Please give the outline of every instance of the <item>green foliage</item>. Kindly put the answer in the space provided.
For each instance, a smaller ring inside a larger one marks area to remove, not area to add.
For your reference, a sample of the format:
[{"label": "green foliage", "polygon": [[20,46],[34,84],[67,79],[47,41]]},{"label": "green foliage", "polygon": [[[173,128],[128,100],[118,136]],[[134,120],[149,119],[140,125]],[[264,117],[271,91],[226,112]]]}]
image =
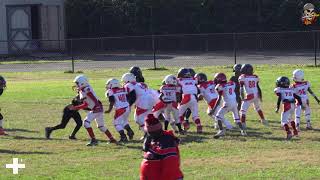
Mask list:
[{"label": "green foliage", "polygon": [[[227,1],[219,0],[209,0],[205,6],[201,6],[202,0],[156,0],[154,1],[132,0],[66,0],[66,13],[68,28],[68,37],[72,38],[77,37],[92,37],[103,36],[126,35],[139,35],[152,34],[152,28],[155,34],[195,33],[243,32],[264,31],[306,30],[320,28],[317,25],[305,27],[300,20],[303,6],[305,2],[298,0],[284,0],[280,1],[266,0],[259,0],[255,1],[249,0],[231,0]],[[314,5],[319,8],[320,3],[315,0]],[[153,12],[151,17],[151,7]]]}]

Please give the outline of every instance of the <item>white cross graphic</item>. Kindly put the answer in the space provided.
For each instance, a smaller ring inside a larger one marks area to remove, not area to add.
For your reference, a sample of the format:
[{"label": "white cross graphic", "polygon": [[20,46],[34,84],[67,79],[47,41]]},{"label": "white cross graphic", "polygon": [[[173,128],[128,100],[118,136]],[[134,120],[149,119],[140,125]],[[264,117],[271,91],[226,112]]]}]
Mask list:
[{"label": "white cross graphic", "polygon": [[21,168],[25,168],[25,164],[19,164],[18,158],[13,158],[13,164],[6,164],[6,168],[9,169],[7,168],[12,168],[13,172],[13,174],[18,174],[19,169]]}]

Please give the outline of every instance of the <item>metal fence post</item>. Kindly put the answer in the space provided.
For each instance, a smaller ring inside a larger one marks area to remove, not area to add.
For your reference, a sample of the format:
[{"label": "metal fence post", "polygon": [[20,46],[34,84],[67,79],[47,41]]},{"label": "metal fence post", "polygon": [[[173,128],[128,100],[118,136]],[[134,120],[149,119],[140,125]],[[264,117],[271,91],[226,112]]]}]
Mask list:
[{"label": "metal fence post", "polygon": [[317,32],[315,31],[313,32],[314,36],[314,58],[315,68],[317,65]]},{"label": "metal fence post", "polygon": [[156,55],[155,42],[154,36],[152,33],[152,43],[153,53],[154,67],[155,71],[157,69],[156,60]]},{"label": "metal fence post", "polygon": [[71,39],[71,56],[72,60],[71,58],[72,62],[71,63],[72,69],[71,70],[73,74],[75,72],[74,67],[74,61],[73,48],[73,39]]},{"label": "metal fence post", "polygon": [[233,33],[233,46],[234,50],[233,48],[234,54],[234,64],[237,64],[237,46],[236,48],[237,44],[236,40],[237,42],[236,37],[236,33]]}]

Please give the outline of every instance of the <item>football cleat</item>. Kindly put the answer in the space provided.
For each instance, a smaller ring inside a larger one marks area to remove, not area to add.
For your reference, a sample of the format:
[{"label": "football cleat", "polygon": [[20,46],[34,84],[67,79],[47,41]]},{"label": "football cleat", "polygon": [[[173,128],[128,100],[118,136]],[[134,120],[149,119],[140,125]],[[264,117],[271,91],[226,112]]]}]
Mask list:
[{"label": "football cleat", "polygon": [[120,143],[124,143],[128,142],[127,136],[126,135],[122,135],[124,136],[121,136],[119,141]]},{"label": "football cleat", "polygon": [[197,128],[197,132],[198,134],[202,133],[202,125],[198,125]]},{"label": "football cleat", "polygon": [[74,136],[70,135],[69,138],[71,140],[76,140],[78,139]]},{"label": "football cleat", "polygon": [[247,136],[247,134],[246,130],[241,130],[240,132],[242,136]]},{"label": "football cleat", "polygon": [[225,135],[225,131],[224,130],[220,130],[214,135],[214,139],[217,139]]},{"label": "football cleat", "polygon": [[4,136],[8,135],[4,130],[3,128],[0,128],[0,136]]},{"label": "football cleat", "polygon": [[98,145],[98,141],[95,139],[91,139],[89,143],[86,144],[86,146],[97,146]]},{"label": "football cleat", "polygon": [[182,135],[186,134],[185,133],[185,131],[183,130],[179,130],[179,134]]},{"label": "football cleat", "polygon": [[46,139],[50,139],[50,136],[52,131],[50,127],[46,127],[45,130],[45,135]]},{"label": "football cleat", "polygon": [[185,132],[186,131],[189,129],[190,129],[190,124],[188,122],[184,121],[183,124]]},{"label": "football cleat", "polygon": [[112,143],[117,144],[118,143],[115,139],[111,139],[110,138],[109,143]]},{"label": "football cleat", "polygon": [[129,140],[132,140],[134,136],[134,132],[131,130],[127,132],[127,134],[129,138]]},{"label": "football cleat", "polygon": [[311,127],[311,123],[307,123],[306,130],[313,130],[312,125]]},{"label": "football cleat", "polygon": [[287,136],[286,140],[291,140],[293,136],[291,132],[289,132],[288,134],[287,132]]},{"label": "football cleat", "polygon": [[261,123],[265,126],[269,126],[269,124],[267,120],[261,120]]}]

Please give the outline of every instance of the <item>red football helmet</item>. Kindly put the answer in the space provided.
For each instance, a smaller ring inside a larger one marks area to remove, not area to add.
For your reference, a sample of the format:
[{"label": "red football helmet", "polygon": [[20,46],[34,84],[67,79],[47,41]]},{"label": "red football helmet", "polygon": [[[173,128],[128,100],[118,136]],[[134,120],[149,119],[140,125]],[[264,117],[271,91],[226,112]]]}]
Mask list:
[{"label": "red football helmet", "polygon": [[214,77],[214,82],[217,84],[224,83],[222,82],[227,82],[227,79],[225,74],[223,73],[216,73]]}]

